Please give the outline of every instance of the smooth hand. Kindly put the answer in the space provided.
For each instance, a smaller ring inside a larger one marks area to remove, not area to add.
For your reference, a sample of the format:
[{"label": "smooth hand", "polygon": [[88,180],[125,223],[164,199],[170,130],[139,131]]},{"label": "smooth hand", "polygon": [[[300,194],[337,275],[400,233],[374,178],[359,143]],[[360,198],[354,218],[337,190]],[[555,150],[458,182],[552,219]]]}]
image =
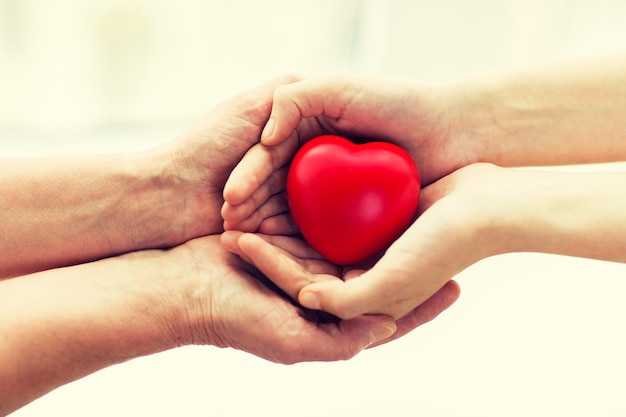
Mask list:
[{"label": "smooth hand", "polygon": [[319,271],[320,258],[301,241],[296,245],[294,239],[282,236],[267,236],[263,239],[253,233],[227,232],[221,240],[228,249],[240,254],[253,263],[281,288],[308,308],[326,311],[343,318],[350,318],[365,314],[386,314],[398,319],[415,316],[426,309],[433,317],[454,302],[459,290],[451,279],[462,270],[480,259],[498,253],[505,246],[493,220],[501,218],[499,208],[506,207],[506,190],[511,188],[508,178],[509,170],[481,164],[463,168],[423,189],[419,208],[420,216],[398,240],[394,242],[375,264],[364,269],[338,270],[333,273]]},{"label": "smooth hand", "polygon": [[[462,270],[486,257],[511,252],[538,252],[619,262],[626,262],[623,214],[626,210],[626,193],[619,192],[626,180],[625,172],[562,172],[512,169],[479,163],[462,168],[423,189],[418,210],[419,217],[370,269],[350,272],[343,280],[311,269],[305,253],[291,250],[289,254],[249,233],[239,237],[236,245],[228,244],[229,249],[242,252],[277,284],[307,308],[324,310],[346,319],[366,313],[386,314],[398,318],[420,306]],[[285,237],[273,236],[268,242],[277,242]]]},{"label": "smooth hand", "polygon": [[284,183],[289,162],[303,143],[316,136],[328,133],[342,135],[355,140],[381,140],[393,142],[406,149],[417,163],[423,184],[427,184],[467,164],[474,156],[474,151],[468,148],[470,141],[465,141],[458,135],[452,135],[450,127],[455,123],[455,116],[449,109],[444,88],[428,86],[406,79],[335,76],[309,79],[280,87],[276,90],[271,114],[259,144],[252,148],[230,176],[224,191],[225,204],[222,211],[226,228],[254,232],[260,225],[262,231],[273,233],[271,222],[263,225],[264,221],[279,211],[285,211]]}]

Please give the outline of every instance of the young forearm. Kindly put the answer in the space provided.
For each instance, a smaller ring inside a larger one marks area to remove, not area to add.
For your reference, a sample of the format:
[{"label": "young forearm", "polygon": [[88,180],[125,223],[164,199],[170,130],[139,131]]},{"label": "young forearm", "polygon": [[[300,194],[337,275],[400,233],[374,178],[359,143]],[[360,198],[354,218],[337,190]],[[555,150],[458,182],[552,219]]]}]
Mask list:
[{"label": "young forearm", "polygon": [[475,144],[475,159],[503,166],[532,166],[606,162],[626,159],[626,61],[626,54],[615,55],[575,60],[514,71],[504,70],[462,80],[452,85],[457,94],[453,100],[455,113],[450,133]]},{"label": "young forearm", "polygon": [[2,161],[0,176],[0,277],[16,276],[53,267],[63,266],[100,258],[136,249],[160,247],[178,243],[181,225],[175,221],[182,210],[183,202],[176,198],[171,176],[166,177],[151,159],[135,154],[70,157],[57,157],[34,159],[6,159]]},{"label": "young forearm", "polygon": [[163,282],[174,282],[183,278],[175,263],[165,261],[170,254],[160,251],[150,251],[92,263],[47,271],[0,282],[0,415],[4,415],[61,385],[80,378],[105,367],[137,357],[174,347],[176,343],[170,332],[171,318],[176,316],[173,306],[183,304],[178,300],[172,299],[177,293],[166,289],[172,286]]},{"label": "young forearm", "polygon": [[623,191],[626,180],[626,172],[566,172],[532,171],[511,171],[508,190],[501,190],[500,196],[494,198],[502,202],[497,210],[500,214],[492,213],[498,219],[491,224],[496,225],[493,242],[500,246],[501,252],[514,252],[518,251],[547,253],[619,262],[626,262],[626,225],[624,214],[626,210],[626,195]]}]

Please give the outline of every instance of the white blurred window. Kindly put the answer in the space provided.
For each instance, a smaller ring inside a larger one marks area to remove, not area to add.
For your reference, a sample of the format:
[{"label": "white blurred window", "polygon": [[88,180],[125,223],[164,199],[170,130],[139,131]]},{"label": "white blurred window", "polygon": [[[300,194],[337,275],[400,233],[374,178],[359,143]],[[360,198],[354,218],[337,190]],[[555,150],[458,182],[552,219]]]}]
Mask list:
[{"label": "white blurred window", "polygon": [[311,75],[346,71],[408,76],[428,81],[444,80],[499,66],[531,63],[560,57],[606,52],[626,47],[626,3],[619,0],[508,0],[445,1],[409,0],[161,0],[0,0],[0,129],[44,128],[166,123],[193,120],[208,110],[217,100],[286,71]]}]

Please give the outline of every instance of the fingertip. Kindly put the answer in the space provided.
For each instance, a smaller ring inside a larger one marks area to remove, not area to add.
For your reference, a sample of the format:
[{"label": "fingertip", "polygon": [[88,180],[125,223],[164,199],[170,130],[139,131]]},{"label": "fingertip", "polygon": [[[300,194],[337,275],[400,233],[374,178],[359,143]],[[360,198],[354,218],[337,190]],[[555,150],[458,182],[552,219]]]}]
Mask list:
[{"label": "fingertip", "polygon": [[224,232],[228,231],[232,231],[237,230],[237,228],[234,224],[224,220],[223,222],[223,226]]},{"label": "fingertip", "polygon": [[357,352],[353,352],[356,354],[363,350],[383,343],[392,337],[397,332],[397,327],[394,319],[386,315],[362,315],[352,319],[343,321],[342,326],[347,332],[353,334],[357,339]]},{"label": "fingertip", "polygon": [[460,298],[461,292],[461,288],[459,284],[454,280],[449,280],[445,285],[446,297],[446,301],[449,306],[453,304]]},{"label": "fingertip", "polygon": [[270,117],[265,126],[261,134],[261,138],[260,141],[263,145],[272,145],[272,137],[275,130],[276,124],[276,119],[270,116]]},{"label": "fingertip", "polygon": [[249,155],[254,152],[255,147],[252,147],[236,167],[234,168],[226,182],[222,194],[223,198],[225,202],[232,206],[238,206],[247,200],[254,192],[259,185],[250,181],[251,173],[254,173],[255,167],[254,157],[251,161],[248,161]]},{"label": "fingertip", "polygon": [[232,172],[231,174],[231,178],[229,178],[224,187],[223,193],[223,197],[224,201],[230,205],[237,205],[242,203],[245,199],[245,191],[242,191],[241,187],[239,187],[236,180],[232,178]]},{"label": "fingertip", "polygon": [[269,118],[261,134],[260,143],[266,146],[276,146],[288,139],[307,115],[302,113],[301,94],[301,88],[297,87],[301,83],[297,82],[290,84],[282,85],[275,90],[273,99],[272,108]]},{"label": "fingertip", "polygon": [[301,305],[306,308],[313,310],[322,310],[320,298],[318,293],[309,289],[309,290],[303,289],[298,295],[298,300]]},{"label": "fingertip", "polygon": [[362,274],[366,272],[366,270],[362,269],[350,269],[343,275],[343,279],[344,281],[348,281],[352,279],[360,277]]},{"label": "fingertip", "polygon": [[260,143],[264,146],[269,147],[276,146],[280,144],[286,140],[290,136],[277,132],[277,128],[274,126],[271,134],[269,134],[265,137],[261,137]]},{"label": "fingertip", "polygon": [[389,318],[389,320],[387,320],[383,323],[379,324],[371,330],[369,334],[369,338],[368,342],[365,347],[366,348],[379,343],[393,336],[396,332],[397,328],[393,319]]},{"label": "fingertip", "polygon": [[280,215],[273,216],[263,220],[258,227],[258,232],[267,235],[273,235],[294,236],[299,234],[299,230],[292,217],[290,214],[278,214]]},{"label": "fingertip", "polygon": [[224,231],[235,230],[246,231],[244,225],[242,223],[247,217],[241,213],[240,206],[234,206],[225,201],[222,207],[221,212],[221,216],[223,220],[223,227]]},{"label": "fingertip", "polygon": [[[225,202],[222,207],[221,211],[221,215],[224,220],[225,225],[224,229],[227,230],[236,228],[237,225],[241,223],[245,220],[252,214],[252,210],[250,210],[249,205],[242,203],[236,206],[233,205],[227,202]],[[228,223],[229,228],[225,227]]]},{"label": "fingertip", "polygon": [[224,218],[224,224],[229,221],[230,213],[232,210],[232,206],[225,198],[225,200],[220,210],[220,214],[222,218],[223,220]]},{"label": "fingertip", "polygon": [[231,252],[238,253],[238,241],[239,237],[243,234],[242,232],[231,230],[233,231],[227,231],[223,232],[220,236],[220,242],[223,247]]},{"label": "fingertip", "polygon": [[252,259],[257,259],[263,247],[264,240],[259,236],[255,233],[245,232],[241,232],[237,238],[237,244],[240,251],[248,256]]},{"label": "fingertip", "polygon": [[238,238],[239,242],[239,244],[243,246],[247,246],[253,243],[259,240],[256,240],[261,238],[256,235],[258,234],[247,232],[241,232]]},{"label": "fingertip", "polygon": [[316,310],[322,310],[332,314],[345,320],[353,319],[368,312],[363,309],[364,305],[369,307],[367,303],[360,302],[355,293],[351,291],[347,282],[338,279],[336,280],[330,280],[318,281],[310,284],[301,289],[298,295],[298,301],[305,307]]}]

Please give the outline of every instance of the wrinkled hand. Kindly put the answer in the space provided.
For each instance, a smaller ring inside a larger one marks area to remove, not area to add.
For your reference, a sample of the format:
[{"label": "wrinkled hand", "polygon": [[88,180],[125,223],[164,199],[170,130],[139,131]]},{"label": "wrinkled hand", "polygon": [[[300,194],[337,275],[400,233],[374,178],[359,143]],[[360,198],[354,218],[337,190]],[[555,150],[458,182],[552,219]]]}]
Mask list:
[{"label": "wrinkled hand", "polygon": [[[151,157],[155,158],[158,166],[167,166],[160,175],[163,189],[172,189],[174,194],[163,197],[180,201],[181,207],[177,215],[185,219],[184,232],[177,243],[196,237],[217,233],[223,230],[220,212],[223,202],[223,188],[230,173],[251,146],[259,141],[262,128],[269,117],[274,92],[277,87],[297,80],[291,76],[285,76],[240,93],[220,103],[191,128],[176,139],[152,151]],[[164,187],[171,182],[176,182],[170,187]]]},{"label": "wrinkled hand", "polygon": [[177,266],[191,269],[182,275],[186,278],[175,284],[181,286],[174,292],[185,294],[182,310],[165,326],[174,332],[173,338],[180,344],[206,344],[239,349],[277,363],[292,363],[304,361],[321,361],[344,360],[352,357],[364,349],[389,337],[397,329],[392,318],[385,316],[363,316],[349,320],[328,322],[312,320],[310,313],[297,306],[287,297],[271,289],[258,271],[239,257],[222,248],[218,236],[211,236],[193,240],[172,250],[172,256],[178,256]]}]

